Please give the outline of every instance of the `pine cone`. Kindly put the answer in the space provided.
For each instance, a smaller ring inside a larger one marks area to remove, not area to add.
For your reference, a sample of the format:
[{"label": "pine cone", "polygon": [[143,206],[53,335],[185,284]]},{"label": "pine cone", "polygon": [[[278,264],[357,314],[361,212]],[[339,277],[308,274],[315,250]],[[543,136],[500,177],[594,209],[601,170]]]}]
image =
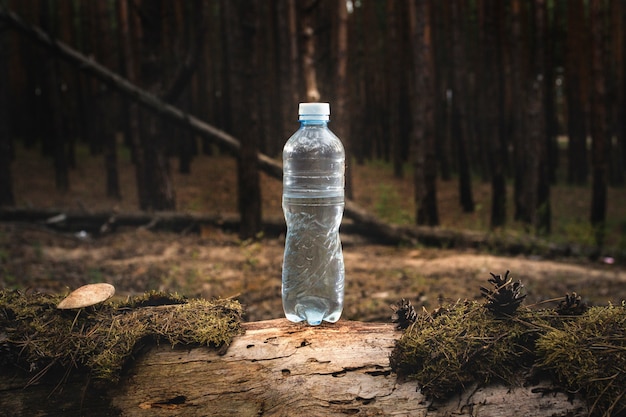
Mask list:
[{"label": "pine cone", "polygon": [[560,302],[558,307],[556,310],[557,314],[562,315],[581,315],[587,311],[588,307],[586,303],[582,301],[582,297],[575,292],[572,292],[572,294],[566,294],[564,299]]},{"label": "pine cone", "polygon": [[405,301],[407,300],[403,299],[398,303],[390,307],[394,310],[394,314],[392,316],[392,322],[397,324],[397,329],[401,330],[408,328],[411,324],[415,322],[417,318],[417,314],[415,310],[410,301]]},{"label": "pine cone", "polygon": [[492,277],[487,281],[493,284],[495,288],[492,290],[481,287],[481,295],[487,299],[486,308],[498,315],[510,315],[514,313],[521,304],[526,295],[521,293],[523,286],[520,281],[513,283],[509,275],[509,271],[507,271],[504,277],[490,273]]}]

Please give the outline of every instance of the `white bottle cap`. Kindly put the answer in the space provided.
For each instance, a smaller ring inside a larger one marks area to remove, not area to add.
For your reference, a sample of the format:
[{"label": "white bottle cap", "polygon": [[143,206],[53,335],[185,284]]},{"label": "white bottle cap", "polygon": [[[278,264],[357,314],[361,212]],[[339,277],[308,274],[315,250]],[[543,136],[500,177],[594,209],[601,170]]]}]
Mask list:
[{"label": "white bottle cap", "polygon": [[299,120],[329,120],[330,111],[330,107],[329,103],[299,103]]}]

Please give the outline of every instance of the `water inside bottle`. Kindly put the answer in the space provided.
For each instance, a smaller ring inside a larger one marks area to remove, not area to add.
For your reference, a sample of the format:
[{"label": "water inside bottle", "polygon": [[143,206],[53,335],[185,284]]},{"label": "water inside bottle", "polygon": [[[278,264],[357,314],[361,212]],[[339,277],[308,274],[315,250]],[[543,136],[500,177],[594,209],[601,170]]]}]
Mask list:
[{"label": "water inside bottle", "polygon": [[338,233],[343,213],[344,203],[343,197],[312,198],[293,198],[286,195],[283,199],[283,208],[288,226],[283,267],[282,291],[285,314],[288,319],[296,322],[305,320],[312,325],[320,324],[322,320],[330,322],[338,321],[343,307],[344,285],[345,273],[340,239]]}]

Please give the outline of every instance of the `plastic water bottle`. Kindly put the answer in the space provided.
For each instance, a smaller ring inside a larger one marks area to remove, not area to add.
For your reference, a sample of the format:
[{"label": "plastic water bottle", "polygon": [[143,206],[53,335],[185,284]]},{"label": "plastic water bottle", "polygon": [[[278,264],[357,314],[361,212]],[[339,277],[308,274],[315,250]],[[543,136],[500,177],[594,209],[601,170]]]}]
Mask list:
[{"label": "plastic water bottle", "polygon": [[306,321],[311,325],[318,325],[323,321],[336,322],[342,313],[344,294],[344,263],[339,233],[344,207],[344,195],[345,153],[342,143],[328,128],[330,109],[329,103],[299,103],[300,128],[287,142],[283,150],[283,207],[287,228],[282,275],[282,300],[286,318],[294,322]]}]

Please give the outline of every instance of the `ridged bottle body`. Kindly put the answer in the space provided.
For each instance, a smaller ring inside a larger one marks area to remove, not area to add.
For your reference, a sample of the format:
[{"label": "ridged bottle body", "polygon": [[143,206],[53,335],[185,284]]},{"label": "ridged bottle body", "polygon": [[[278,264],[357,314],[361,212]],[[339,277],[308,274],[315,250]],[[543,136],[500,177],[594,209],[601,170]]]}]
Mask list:
[{"label": "ridged bottle body", "polygon": [[325,121],[301,121],[301,127],[287,142],[283,151],[283,199],[282,204],[287,226],[282,275],[282,300],[286,318],[294,322],[306,321],[311,325],[319,325],[322,321],[337,322],[343,309],[345,270],[339,231],[344,209],[344,188],[345,152],[340,140],[329,130]]}]

